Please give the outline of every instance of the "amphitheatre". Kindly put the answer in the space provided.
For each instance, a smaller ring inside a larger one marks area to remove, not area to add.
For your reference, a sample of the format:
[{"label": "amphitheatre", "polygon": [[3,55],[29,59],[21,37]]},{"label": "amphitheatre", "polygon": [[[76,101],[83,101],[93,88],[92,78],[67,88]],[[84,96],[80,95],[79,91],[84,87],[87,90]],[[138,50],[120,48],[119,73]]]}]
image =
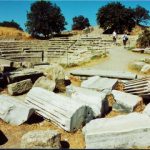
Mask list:
[{"label": "amphitheatre", "polygon": [[140,149],[143,148],[150,149],[150,144],[149,140],[150,136],[150,70],[150,47],[142,48],[136,48],[136,42],[142,29],[137,27],[130,33],[126,48],[123,47],[122,40],[122,34],[118,34],[116,46],[112,40],[112,34],[103,34],[103,30],[97,26],[93,26],[90,30],[63,32],[63,36],[59,37],[54,37],[47,40],[38,40],[30,37],[27,33],[11,28],[0,27],[0,148],[78,148],[82,149],[87,148],[136,148]]}]

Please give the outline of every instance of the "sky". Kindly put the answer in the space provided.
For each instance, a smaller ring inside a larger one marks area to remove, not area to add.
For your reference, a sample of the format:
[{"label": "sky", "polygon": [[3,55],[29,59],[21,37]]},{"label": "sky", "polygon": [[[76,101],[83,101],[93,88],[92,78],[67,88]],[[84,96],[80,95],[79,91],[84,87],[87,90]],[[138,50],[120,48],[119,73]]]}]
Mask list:
[{"label": "sky", "polygon": [[[72,23],[72,18],[76,16],[83,15],[83,16],[88,18],[90,23],[92,26],[96,26],[97,25],[96,20],[96,14],[99,8],[107,4],[111,0],[81,0],[51,0],[51,2],[57,4],[55,5],[59,6],[68,24],[65,26],[67,30],[71,30]],[[25,23],[27,20],[27,16],[26,18],[27,12],[28,11],[30,11],[30,7],[33,2],[35,2],[35,0],[0,0],[0,22],[5,21],[9,21],[13,20],[16,21],[25,31]],[[150,11],[150,0],[138,0],[140,1],[134,0],[117,0],[127,7],[129,7],[129,6],[133,8],[139,5],[145,8]]]}]

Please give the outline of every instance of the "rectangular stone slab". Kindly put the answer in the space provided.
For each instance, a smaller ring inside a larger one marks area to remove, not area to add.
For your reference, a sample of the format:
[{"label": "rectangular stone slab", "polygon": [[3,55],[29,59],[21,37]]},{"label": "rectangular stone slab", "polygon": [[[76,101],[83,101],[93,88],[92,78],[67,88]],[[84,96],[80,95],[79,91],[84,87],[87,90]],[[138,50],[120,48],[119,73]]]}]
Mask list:
[{"label": "rectangular stone slab", "polygon": [[85,138],[86,148],[90,148],[95,149],[93,148],[108,149],[127,148],[131,148],[134,146],[142,147],[146,147],[150,145],[150,119],[147,115],[133,112],[127,115],[121,115],[116,117],[110,118],[95,119],[90,122],[84,127],[82,131],[83,131]]},{"label": "rectangular stone slab", "polygon": [[17,95],[22,94],[28,91],[32,88],[32,83],[31,79],[26,79],[28,80],[24,80],[10,84],[6,87],[8,87],[8,93],[11,95]]},{"label": "rectangular stone slab", "polygon": [[70,72],[71,75],[80,76],[94,76],[107,77],[112,78],[123,79],[127,80],[136,79],[137,77],[137,75],[133,73],[122,71],[111,71],[105,70],[89,69],[77,69],[79,70],[74,70]]},{"label": "rectangular stone slab", "polygon": [[86,80],[81,83],[81,87],[85,88],[94,89],[102,91],[103,90],[108,89],[112,90],[116,84],[118,80],[116,79],[102,78],[98,76],[94,76],[92,77],[91,77],[87,80]]},{"label": "rectangular stone slab", "polygon": [[6,122],[14,125],[19,125],[23,123],[28,120],[29,117],[33,114],[34,110],[32,107],[30,107],[24,103],[22,102],[21,102],[15,98],[8,96],[4,95],[0,95],[0,118]]},{"label": "rectangular stone slab", "polygon": [[133,112],[135,107],[143,100],[142,97],[141,97],[127,93],[115,90],[111,90],[113,91],[111,92],[113,96],[115,101],[117,102],[112,105],[113,110],[118,111],[129,112],[127,113],[132,112]]},{"label": "rectangular stone slab", "polygon": [[149,105],[148,103],[143,111],[143,113],[148,115],[150,118],[150,102]]}]

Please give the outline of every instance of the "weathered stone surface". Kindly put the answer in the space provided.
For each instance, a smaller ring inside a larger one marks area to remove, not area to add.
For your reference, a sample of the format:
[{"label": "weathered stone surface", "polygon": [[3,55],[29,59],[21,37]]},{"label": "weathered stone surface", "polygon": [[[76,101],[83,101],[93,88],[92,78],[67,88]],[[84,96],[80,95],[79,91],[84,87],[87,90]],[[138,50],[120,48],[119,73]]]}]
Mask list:
[{"label": "weathered stone surface", "polygon": [[142,67],[141,72],[145,73],[149,73],[150,71],[150,64],[146,64]]},{"label": "weathered stone surface", "polygon": [[82,131],[84,132],[85,138],[86,148],[93,148],[91,149],[98,148],[103,149],[107,148],[111,149],[122,148],[131,148],[135,146],[142,147],[146,147],[150,145],[150,139],[149,141],[150,135],[150,119],[147,115],[138,113],[131,113],[127,115],[121,115],[116,117],[110,118],[106,118],[96,119],[91,121],[84,127]]},{"label": "weathered stone surface", "polygon": [[53,91],[54,90],[56,85],[55,81],[51,80],[46,77],[42,76],[43,77],[38,78],[34,84],[33,87],[40,87],[45,89],[49,91]]},{"label": "weathered stone surface", "polygon": [[81,87],[86,88],[100,90],[101,91],[107,89],[113,89],[113,88],[117,82],[119,80],[116,79],[102,78],[98,76],[94,76],[92,77],[91,77],[87,80],[86,80],[81,83]]},{"label": "weathered stone surface", "polygon": [[67,85],[66,90],[67,96],[69,96],[74,99],[79,103],[82,103],[92,108],[95,117],[100,117],[108,112],[109,108],[107,99],[106,98],[106,94],[108,93],[102,92],[98,92],[94,90],[78,87],[76,87],[72,85],[68,86]]},{"label": "weathered stone surface", "polygon": [[112,105],[113,110],[118,111],[129,112],[127,113],[132,112],[133,112],[137,105],[140,104],[143,99],[141,97],[127,93],[115,90],[111,90],[113,91],[111,92],[113,96],[115,101],[117,102]]},{"label": "weathered stone surface", "polygon": [[64,130],[69,131],[74,131],[78,129],[84,124],[90,121],[94,116],[93,117],[93,112],[91,108],[83,104],[71,99],[71,98],[61,95],[55,94],[54,92],[48,91],[39,87],[33,87],[28,93],[25,101],[28,105],[36,109],[36,112],[42,116],[48,119],[49,119],[55,124],[63,128]]},{"label": "weathered stone surface", "polygon": [[136,79],[137,77],[137,75],[133,73],[125,71],[121,71],[105,70],[89,69],[85,69],[81,68],[83,69],[74,70],[70,72],[71,75],[78,76],[88,76],[86,77],[91,76],[98,76],[106,78],[108,77],[109,78],[114,78],[127,80]]},{"label": "weathered stone surface", "polygon": [[150,118],[150,102],[145,108],[143,112],[144,113],[148,115]]},{"label": "weathered stone surface", "polygon": [[31,79],[26,79],[28,80],[22,80],[22,81],[10,84],[6,87],[8,87],[8,93],[11,95],[17,95],[22,94],[28,91],[32,88],[32,83]]},{"label": "weathered stone surface", "polygon": [[46,75],[49,79],[54,80],[65,79],[65,71],[64,70],[60,65],[56,64],[52,64],[48,65],[44,65],[34,66],[35,69],[43,72],[45,76]]},{"label": "weathered stone surface", "polygon": [[57,148],[57,149],[61,147],[60,141],[61,139],[61,135],[55,131],[51,130],[34,130],[36,131],[31,131],[23,135],[21,141],[21,148]]},{"label": "weathered stone surface", "polygon": [[7,77],[8,83],[12,83],[28,79],[32,79],[31,80],[33,84],[39,77],[43,76],[43,75],[42,71],[38,71],[34,69],[22,69],[24,70],[11,72],[7,74],[4,75]]},{"label": "weathered stone surface", "polygon": [[137,62],[134,62],[132,65],[132,67],[136,69],[141,70],[142,68],[146,63],[144,62],[139,62],[141,61]]},{"label": "weathered stone surface", "polygon": [[12,97],[4,95],[0,95],[0,118],[6,122],[11,124],[18,125],[19,125],[28,120],[28,119],[32,114],[34,111],[34,109],[33,109],[25,104],[26,103],[21,102],[18,100]]}]

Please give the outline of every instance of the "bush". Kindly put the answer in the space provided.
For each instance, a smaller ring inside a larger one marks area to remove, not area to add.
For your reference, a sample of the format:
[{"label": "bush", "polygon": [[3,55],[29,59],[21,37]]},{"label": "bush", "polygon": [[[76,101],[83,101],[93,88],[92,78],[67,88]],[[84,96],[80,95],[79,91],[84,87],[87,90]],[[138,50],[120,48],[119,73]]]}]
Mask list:
[{"label": "bush", "polygon": [[150,46],[150,31],[147,29],[145,29],[142,34],[140,34],[137,40],[137,47],[145,48]]}]

